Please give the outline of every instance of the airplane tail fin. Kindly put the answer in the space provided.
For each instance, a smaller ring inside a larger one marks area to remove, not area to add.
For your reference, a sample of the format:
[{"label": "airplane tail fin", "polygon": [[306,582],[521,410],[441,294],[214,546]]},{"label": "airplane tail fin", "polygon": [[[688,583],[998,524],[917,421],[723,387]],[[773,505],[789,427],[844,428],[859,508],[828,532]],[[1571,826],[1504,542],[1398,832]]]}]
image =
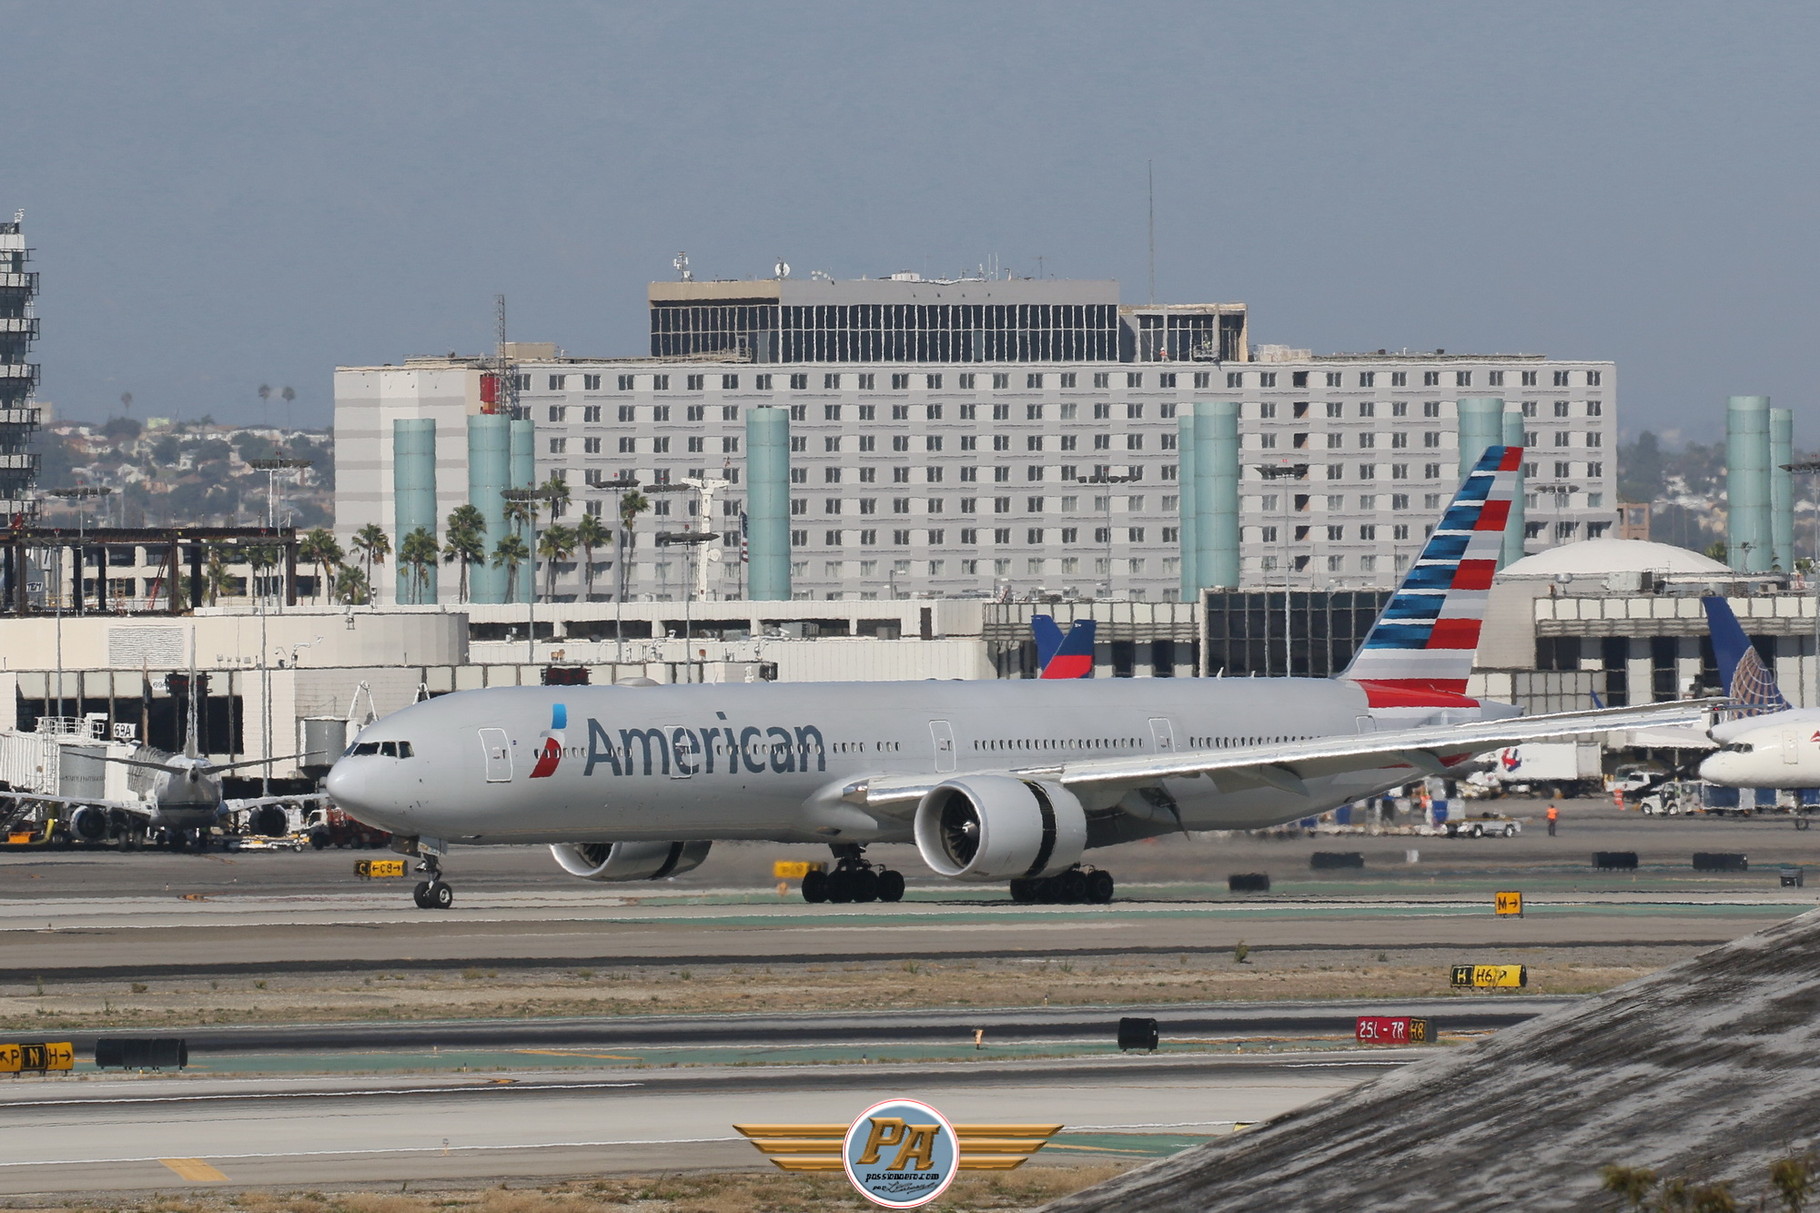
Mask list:
[{"label": "airplane tail fin", "polygon": [[1341,678],[1365,684],[1373,706],[1419,706],[1451,696],[1463,696],[1472,667],[1523,454],[1522,446],[1493,446],[1479,458]]},{"label": "airplane tail fin", "polygon": [[1773,713],[1788,709],[1790,705],[1780,691],[1775,679],[1749,640],[1724,597],[1714,595],[1702,597],[1724,693],[1730,701],[1722,714],[1729,719]]},{"label": "airplane tail fin", "polygon": [[[1041,679],[1071,679],[1091,676],[1093,665],[1093,646],[1096,629],[1095,620],[1075,620],[1064,638],[1051,616],[1033,616],[1032,625],[1037,637]],[[1046,644],[1042,624],[1046,624],[1049,635]]]}]

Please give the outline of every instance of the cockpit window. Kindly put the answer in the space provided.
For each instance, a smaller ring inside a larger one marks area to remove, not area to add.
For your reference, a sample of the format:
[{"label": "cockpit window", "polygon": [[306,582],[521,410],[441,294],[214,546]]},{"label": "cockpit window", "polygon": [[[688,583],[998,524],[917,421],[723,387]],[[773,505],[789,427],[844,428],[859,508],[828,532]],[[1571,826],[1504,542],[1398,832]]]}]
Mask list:
[{"label": "cockpit window", "polygon": [[375,755],[399,758],[413,758],[412,743],[406,741],[356,742],[347,749],[344,756],[370,756]]}]

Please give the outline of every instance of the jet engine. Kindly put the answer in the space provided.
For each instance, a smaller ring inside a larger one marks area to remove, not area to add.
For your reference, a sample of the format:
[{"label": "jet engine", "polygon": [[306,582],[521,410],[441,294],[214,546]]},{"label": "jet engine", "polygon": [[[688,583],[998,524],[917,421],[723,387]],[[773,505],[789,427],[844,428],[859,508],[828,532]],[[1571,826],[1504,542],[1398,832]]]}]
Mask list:
[{"label": "jet engine", "polygon": [[981,882],[1045,876],[1068,870],[1079,861],[1087,842],[1087,821],[1081,802],[1061,784],[987,774],[943,781],[920,800],[914,819],[914,837],[921,856],[931,869],[944,877]]},{"label": "jet engine", "polygon": [[628,881],[664,879],[697,868],[708,855],[711,843],[707,841],[687,842],[636,842],[555,844],[550,849],[558,864],[570,875],[594,881]]},{"label": "jet engine", "polygon": [[109,818],[107,810],[99,807],[85,805],[76,808],[69,818],[69,826],[75,836],[87,842],[97,842],[107,838],[109,827]]}]

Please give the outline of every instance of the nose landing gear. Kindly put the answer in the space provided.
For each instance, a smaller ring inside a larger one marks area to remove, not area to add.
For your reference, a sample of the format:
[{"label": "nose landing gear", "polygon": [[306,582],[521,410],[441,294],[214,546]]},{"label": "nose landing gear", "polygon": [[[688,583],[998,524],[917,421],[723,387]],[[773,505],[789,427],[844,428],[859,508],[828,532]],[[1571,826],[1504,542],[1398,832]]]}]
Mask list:
[{"label": "nose landing gear", "polygon": [[800,887],[804,900],[810,903],[858,903],[876,901],[895,903],[902,899],[906,884],[901,873],[875,865],[863,857],[863,847],[856,844],[837,844],[832,847],[837,861],[832,872],[811,871],[804,876]]},{"label": "nose landing gear", "polygon": [[448,909],[452,905],[453,897],[452,888],[442,880],[439,858],[432,853],[423,852],[417,869],[428,877],[416,885],[413,894],[414,903],[421,909]]}]

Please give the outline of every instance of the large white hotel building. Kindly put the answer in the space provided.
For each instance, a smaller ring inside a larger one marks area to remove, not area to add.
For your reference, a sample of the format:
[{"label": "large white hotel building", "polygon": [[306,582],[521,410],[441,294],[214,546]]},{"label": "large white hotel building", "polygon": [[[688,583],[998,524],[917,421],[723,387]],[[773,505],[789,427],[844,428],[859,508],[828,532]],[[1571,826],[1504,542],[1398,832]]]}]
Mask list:
[{"label": "large white hotel building", "polygon": [[[502,407],[487,377],[508,364],[518,415],[531,421],[537,481],[562,476],[580,509],[615,524],[622,482],[656,485],[709,476],[731,480],[712,506],[722,545],[656,547],[654,533],[698,528],[692,493],[653,494],[629,568],[628,598],[677,599],[696,583],[692,561],[709,560],[708,596],[741,597],[738,538],[746,410],[768,404],[791,410],[791,594],[812,600],[1045,593],[1157,600],[1179,596],[1177,412],[1200,400],[1240,403],[1242,587],[1353,588],[1392,585],[1458,481],[1457,399],[1496,396],[1525,419],[1528,551],[1603,534],[1616,522],[1616,372],[1610,361],[1408,350],[1333,354],[1251,343],[1243,304],[1122,306],[1115,282],[1032,280],[931,281],[903,275],[885,279],[651,283],[649,355],[593,359],[521,342],[495,358],[411,358],[396,366],[339,368],[336,375],[337,529],[343,540],[368,522],[393,530],[393,421],[435,419],[437,517],[467,501],[467,418]],[[595,598],[615,592],[617,548],[595,551]],[[581,553],[556,568],[557,598],[582,596]],[[456,578],[443,571],[439,597],[454,601]]]}]

